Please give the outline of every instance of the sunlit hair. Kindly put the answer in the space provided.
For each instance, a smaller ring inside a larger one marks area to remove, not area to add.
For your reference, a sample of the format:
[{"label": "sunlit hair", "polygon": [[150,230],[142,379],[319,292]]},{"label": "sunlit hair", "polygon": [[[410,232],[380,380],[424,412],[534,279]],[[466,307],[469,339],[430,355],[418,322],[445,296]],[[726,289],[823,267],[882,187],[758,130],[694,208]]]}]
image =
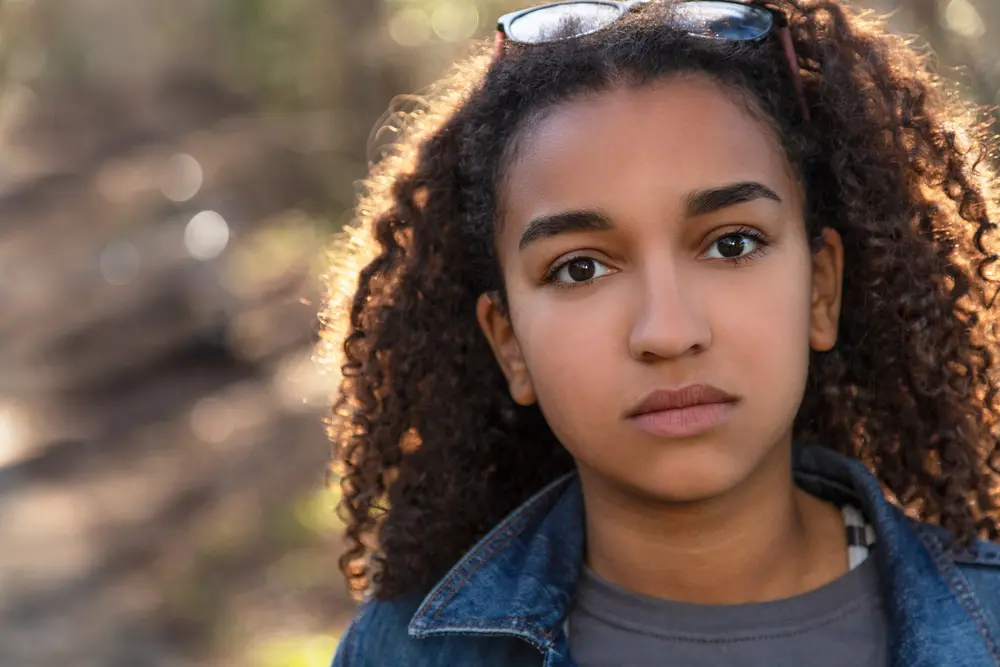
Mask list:
[{"label": "sunlit hair", "polygon": [[812,119],[801,118],[786,61],[776,40],[745,44],[687,37],[663,26],[668,7],[652,5],[598,34],[543,45],[513,46],[496,62],[489,47],[459,65],[422,107],[395,120],[401,133],[388,155],[374,166],[333,272],[324,338],[327,354],[343,367],[331,428],[348,542],[340,566],[352,589],[386,598],[427,587],[509,511],[573,464],[550,431],[538,409],[514,405],[473,313],[480,292],[503,289],[493,244],[505,168],[531,124],[556,104],[619,87],[639,87],[670,76],[699,74],[717,82],[778,138],[805,191],[807,231],[814,240],[824,225],[840,231],[846,248],[843,312],[837,348],[814,356],[794,437],[857,457],[872,468],[892,499],[916,517],[944,525],[962,540],[997,536],[997,381],[994,265],[996,249],[989,139],[976,111],[949,93],[915,53],[871,16],[858,16],[834,0],[789,0],[778,5],[789,17]]}]

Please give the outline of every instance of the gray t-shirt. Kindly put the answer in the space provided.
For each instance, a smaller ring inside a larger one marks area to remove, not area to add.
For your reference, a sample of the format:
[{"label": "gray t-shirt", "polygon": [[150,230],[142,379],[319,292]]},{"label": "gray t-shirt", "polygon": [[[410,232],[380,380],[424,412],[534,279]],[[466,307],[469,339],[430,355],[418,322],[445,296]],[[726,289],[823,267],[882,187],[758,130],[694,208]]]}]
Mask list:
[{"label": "gray t-shirt", "polygon": [[580,667],[803,667],[887,667],[888,632],[879,593],[875,560],[871,557],[855,569],[820,589],[790,599],[742,605],[716,606],[674,602],[636,594],[611,584],[585,567],[569,621],[571,656]]}]

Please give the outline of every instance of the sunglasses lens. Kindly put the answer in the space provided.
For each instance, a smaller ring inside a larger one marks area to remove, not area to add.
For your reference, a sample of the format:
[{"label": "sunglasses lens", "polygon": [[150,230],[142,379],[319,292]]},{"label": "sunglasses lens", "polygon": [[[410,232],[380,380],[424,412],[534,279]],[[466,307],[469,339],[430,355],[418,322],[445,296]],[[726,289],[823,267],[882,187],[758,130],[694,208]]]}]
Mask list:
[{"label": "sunglasses lens", "polygon": [[515,42],[526,43],[540,43],[565,38],[580,36],[608,26],[621,15],[621,8],[612,4],[593,2],[570,2],[540,8],[522,15],[511,23],[508,29],[508,37]]},{"label": "sunglasses lens", "polygon": [[674,10],[675,21],[678,27],[693,35],[727,40],[744,41],[761,39],[772,29],[773,17],[768,11],[760,7],[749,5],[742,5],[730,2],[693,1],[679,3]]}]

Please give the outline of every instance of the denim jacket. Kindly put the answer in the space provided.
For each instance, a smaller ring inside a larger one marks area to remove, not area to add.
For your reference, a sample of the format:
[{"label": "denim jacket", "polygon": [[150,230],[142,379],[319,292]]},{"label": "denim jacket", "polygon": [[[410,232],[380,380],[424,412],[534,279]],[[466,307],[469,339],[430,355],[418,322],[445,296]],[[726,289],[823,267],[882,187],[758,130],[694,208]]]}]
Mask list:
[{"label": "denim jacket", "polygon": [[[363,603],[342,640],[332,667],[399,667],[510,666],[569,667],[573,665],[565,625],[584,555],[583,505],[578,477],[572,473],[552,483],[517,509],[471,549],[429,593]],[[852,502],[863,508],[877,533],[876,557],[890,632],[891,667],[1000,667],[1000,545],[982,542],[965,549],[938,527],[914,522],[887,502],[876,479],[862,464],[823,448],[795,448],[795,482],[811,494],[836,502]]]}]

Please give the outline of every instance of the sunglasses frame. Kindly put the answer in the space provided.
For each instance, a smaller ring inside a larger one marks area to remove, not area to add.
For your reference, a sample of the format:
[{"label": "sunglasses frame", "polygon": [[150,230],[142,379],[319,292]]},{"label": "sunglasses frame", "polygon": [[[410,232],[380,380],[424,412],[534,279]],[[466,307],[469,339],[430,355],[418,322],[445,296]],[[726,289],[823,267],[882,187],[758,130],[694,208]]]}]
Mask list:
[{"label": "sunglasses frame", "polygon": [[[766,12],[771,16],[771,24],[768,30],[758,38],[750,40],[728,40],[732,41],[762,41],[772,34],[777,36],[782,46],[790,71],[801,111],[805,120],[810,121],[810,114],[804,91],[802,77],[787,18],[780,10],[759,4],[737,0],[684,0],[687,2],[699,4],[705,2],[729,4]],[[604,26],[562,39],[573,39],[598,32],[608,27],[631,11],[650,3],[655,0],[563,0],[518,10],[501,16],[497,21],[496,36],[496,57],[502,56],[505,46],[509,42],[527,45],[538,44],[534,42],[521,42],[509,36],[510,27],[517,20],[533,12],[561,5],[582,4],[598,5],[615,8],[618,12],[618,16]],[[690,33],[697,36],[711,38],[697,33]]]}]

